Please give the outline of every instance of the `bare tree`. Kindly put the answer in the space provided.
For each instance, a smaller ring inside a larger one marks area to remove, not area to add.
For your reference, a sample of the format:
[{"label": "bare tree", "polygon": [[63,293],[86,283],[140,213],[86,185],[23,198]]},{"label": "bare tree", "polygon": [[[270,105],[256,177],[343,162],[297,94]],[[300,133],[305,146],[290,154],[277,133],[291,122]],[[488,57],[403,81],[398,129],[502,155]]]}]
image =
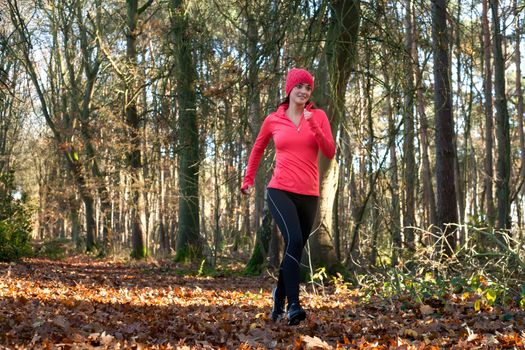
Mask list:
[{"label": "bare tree", "polygon": [[414,232],[415,222],[415,194],[417,175],[415,156],[415,148],[414,141],[415,137],[414,112],[414,65],[412,59],[413,33],[413,0],[406,0],[405,5],[406,10],[405,19],[405,58],[404,56],[406,79],[405,77],[404,100],[404,109],[403,113],[404,117],[404,142],[403,146],[404,150],[404,162],[403,175],[405,195],[404,196],[404,203],[403,228],[405,245],[410,250],[415,250],[415,236]]},{"label": "bare tree", "polygon": [[485,124],[485,146],[484,169],[485,174],[484,179],[485,206],[486,210],[487,223],[491,226],[495,223],[495,211],[493,193],[493,179],[494,175],[493,168],[493,117],[492,84],[492,63],[490,29],[488,18],[488,0],[483,0],[482,22],[483,34],[483,58],[484,64],[483,71],[483,86],[484,102]]},{"label": "bare tree", "polygon": [[202,257],[202,245],[199,228],[199,144],[195,90],[196,70],[193,58],[193,50],[189,22],[189,17],[185,9],[185,2],[181,0],[172,0],[171,4],[174,45],[175,63],[175,76],[177,83],[178,121],[179,136],[179,188],[180,192],[179,213],[179,224],[176,247],[177,253],[176,259],[181,261]]},{"label": "bare tree", "polygon": [[[356,43],[360,20],[360,1],[356,0],[347,1],[343,0],[334,0],[329,3],[331,14],[331,20],[325,47],[324,57],[328,70],[328,79],[329,85],[325,85],[325,90],[321,100],[321,105],[328,106],[327,111],[333,134],[339,129],[345,113],[345,94],[347,90],[347,85],[355,60]],[[313,260],[316,265],[323,265],[332,267],[338,263],[333,243],[333,216],[335,193],[337,189],[338,167],[335,159],[329,160],[322,155],[319,162],[320,166],[320,176],[321,191],[318,218],[319,230],[312,237],[312,244]]]},{"label": "bare tree", "polygon": [[145,234],[145,200],[143,191],[144,187],[144,180],[141,149],[141,118],[138,111],[138,97],[140,96],[139,89],[140,83],[139,79],[137,59],[137,38],[140,32],[137,26],[139,17],[151,4],[154,0],[149,0],[139,8],[139,0],[127,0],[127,4],[126,57],[128,62],[129,76],[129,80],[125,80],[126,84],[126,91],[124,103],[125,118],[129,129],[131,144],[131,149],[127,155],[128,162],[130,167],[132,208],[131,207],[132,233],[132,256],[138,259],[143,258],[147,255],[147,244]]},{"label": "bare tree", "polygon": [[497,228],[502,229],[511,229],[510,214],[510,174],[511,170],[510,153],[510,134],[509,115],[507,107],[507,100],[505,92],[505,63],[502,48],[502,35],[500,27],[500,20],[498,12],[499,0],[489,0],[492,15],[493,35],[494,73],[495,102],[496,108],[497,161],[497,176],[496,180],[497,190]]},{"label": "bare tree", "polygon": [[48,103],[43,85],[39,78],[35,64],[31,56],[33,47],[31,33],[23,16],[17,1],[15,0],[8,0],[9,14],[17,33],[20,37],[21,41],[18,48],[19,52],[18,58],[22,63],[33,84],[39,99],[41,111],[48,126],[52,132],[60,151],[64,155],[68,168],[74,179],[81,198],[84,204],[86,225],[86,248],[89,252],[95,249],[95,236],[94,197],[87,182],[83,164],[78,152],[74,146],[68,139],[71,132],[72,121],[69,115],[65,114],[63,119],[61,120],[51,115],[51,110]]},{"label": "bare tree", "polygon": [[522,195],[525,194],[525,148],[524,117],[524,107],[522,81],[521,60],[521,30],[520,15],[521,11],[516,0],[513,3],[515,14],[515,41],[516,41],[514,54],[516,70],[516,94],[517,104],[516,108],[518,123],[519,146],[520,152],[520,170],[518,175],[516,196],[521,193]]},{"label": "bare tree", "polygon": [[456,193],[455,189],[454,162],[455,155],[454,142],[454,123],[451,106],[451,88],[449,72],[449,37],[446,24],[447,14],[446,0],[432,0],[432,30],[434,61],[434,103],[436,134],[436,175],[437,197],[437,225],[442,230],[444,250],[445,254],[451,255],[455,249],[456,241],[454,236],[458,222]]}]

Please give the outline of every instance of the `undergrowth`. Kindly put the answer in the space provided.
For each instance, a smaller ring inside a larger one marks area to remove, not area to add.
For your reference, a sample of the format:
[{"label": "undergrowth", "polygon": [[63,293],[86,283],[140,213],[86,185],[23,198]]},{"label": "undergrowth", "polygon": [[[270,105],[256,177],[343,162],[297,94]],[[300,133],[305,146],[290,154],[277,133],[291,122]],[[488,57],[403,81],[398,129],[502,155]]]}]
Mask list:
[{"label": "undergrowth", "polygon": [[416,250],[409,259],[402,260],[394,267],[383,266],[377,269],[360,268],[364,273],[355,274],[356,286],[363,290],[364,299],[368,299],[373,295],[392,300],[406,295],[418,302],[424,303],[429,300],[443,300],[451,297],[474,300],[474,307],[476,311],[498,305],[525,308],[525,272],[520,243],[506,232],[468,227],[470,236],[468,241],[456,249],[450,257],[442,253],[443,243],[440,236],[428,232],[424,232],[435,237],[435,243]]}]

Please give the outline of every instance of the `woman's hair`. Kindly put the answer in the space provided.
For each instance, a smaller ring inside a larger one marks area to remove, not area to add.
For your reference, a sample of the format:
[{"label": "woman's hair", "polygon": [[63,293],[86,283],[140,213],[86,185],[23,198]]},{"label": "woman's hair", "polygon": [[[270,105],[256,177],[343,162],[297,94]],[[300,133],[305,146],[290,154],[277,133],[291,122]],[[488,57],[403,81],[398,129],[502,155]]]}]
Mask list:
[{"label": "woman's hair", "polygon": [[284,99],[280,101],[277,107],[279,107],[284,104],[289,104],[290,100],[290,96],[288,94]]},{"label": "woman's hair", "polygon": [[[279,107],[284,104],[288,104],[289,106],[290,99],[290,95],[287,95],[278,105],[277,107]],[[312,102],[310,98],[305,104],[305,106]],[[312,103],[312,107],[310,108],[314,109],[316,108],[315,105],[315,103]]]}]

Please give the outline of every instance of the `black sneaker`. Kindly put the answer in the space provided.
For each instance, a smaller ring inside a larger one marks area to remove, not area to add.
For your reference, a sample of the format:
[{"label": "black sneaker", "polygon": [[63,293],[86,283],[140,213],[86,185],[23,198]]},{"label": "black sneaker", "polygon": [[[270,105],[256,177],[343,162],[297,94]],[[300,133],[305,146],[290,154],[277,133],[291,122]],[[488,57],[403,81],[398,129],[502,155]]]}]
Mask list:
[{"label": "black sneaker", "polygon": [[284,307],[285,309],[285,297],[283,296],[277,295],[277,288],[274,288],[272,292],[273,302],[273,306],[271,314],[272,321],[276,321],[283,317],[283,316],[285,312]]},{"label": "black sneaker", "polygon": [[288,308],[288,325],[296,325],[298,324],[306,318],[306,313],[304,309],[298,304],[300,303],[292,303]]}]

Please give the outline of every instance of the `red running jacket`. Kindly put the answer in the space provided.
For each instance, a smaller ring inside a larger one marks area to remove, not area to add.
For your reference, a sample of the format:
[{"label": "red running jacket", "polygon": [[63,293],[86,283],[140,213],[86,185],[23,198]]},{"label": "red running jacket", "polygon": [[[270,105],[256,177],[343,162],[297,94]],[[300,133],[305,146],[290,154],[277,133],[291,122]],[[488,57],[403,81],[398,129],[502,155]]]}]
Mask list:
[{"label": "red running jacket", "polygon": [[328,119],[324,111],[320,109],[311,109],[311,103],[307,108],[312,114],[311,118],[306,121],[302,115],[298,127],[284,114],[288,106],[284,103],[277,110],[266,117],[262,125],[250,155],[242,187],[243,190],[253,186],[258,166],[270,139],[273,138],[276,151],[276,162],[272,178],[267,187],[301,194],[319,196],[318,153],[319,149],[327,158],[332,159],[335,154],[335,144]]}]

